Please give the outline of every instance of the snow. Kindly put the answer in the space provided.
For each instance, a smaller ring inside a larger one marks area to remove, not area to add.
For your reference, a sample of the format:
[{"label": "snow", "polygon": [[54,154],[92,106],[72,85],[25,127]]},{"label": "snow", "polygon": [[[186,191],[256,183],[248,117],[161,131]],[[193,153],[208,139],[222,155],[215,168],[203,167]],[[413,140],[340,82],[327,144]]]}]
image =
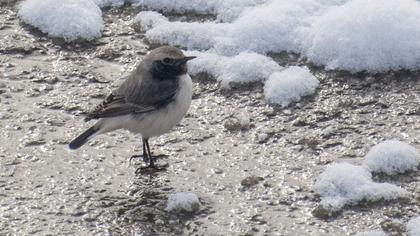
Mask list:
[{"label": "snow", "polygon": [[80,38],[90,40],[101,36],[101,32],[104,27],[101,10],[95,3],[90,0],[63,0],[59,1],[53,0],[26,0],[21,5],[19,11],[19,16],[24,22],[33,26],[53,37],[61,37],[68,41],[72,41]]},{"label": "snow", "polygon": [[166,17],[159,13],[152,11],[143,11],[139,13],[138,13],[134,19],[133,23],[137,25],[141,28],[142,31],[145,31],[157,26],[159,24],[161,24],[167,22],[168,20]]},{"label": "snow", "polygon": [[420,68],[420,30],[418,26],[420,22],[420,1],[412,0],[304,0],[289,1],[281,0],[277,1],[259,0],[231,0],[227,1],[217,0],[172,1],[166,0],[136,0],[137,4],[144,7],[165,12],[172,11],[183,13],[193,11],[201,14],[209,13],[218,15],[219,20],[204,22],[177,22],[163,21],[150,27],[146,32],[146,36],[151,42],[175,45],[191,50],[205,51],[209,50],[221,56],[235,56],[243,52],[257,53],[265,55],[270,52],[277,52],[286,51],[300,54],[316,64],[323,65],[328,69],[346,70],[352,72],[366,71],[371,72],[380,72],[392,70],[406,69],[415,70]]},{"label": "snow", "polygon": [[149,9],[154,10],[166,12],[175,12],[182,13],[193,12],[201,14],[212,14],[217,15],[218,19],[224,21],[230,21],[238,17],[243,10],[248,7],[259,5],[263,3],[268,2],[268,0],[183,0],[131,0],[135,5],[145,7]]},{"label": "snow", "polygon": [[108,7],[120,7],[124,5],[125,1],[123,0],[93,0],[95,3],[96,4],[101,8]]},{"label": "snow", "polygon": [[381,230],[370,230],[372,231],[366,231],[357,233],[353,236],[387,236],[387,234]]},{"label": "snow", "polygon": [[227,56],[232,56],[244,51],[251,51],[259,53],[288,50],[292,47],[296,37],[293,32],[297,25],[303,24],[304,18],[317,9],[314,5],[303,0],[294,2],[282,1],[274,1],[244,10],[237,19],[230,23],[205,22],[201,23],[197,22],[169,22],[157,26],[146,33],[146,37],[150,40],[157,43],[177,45],[192,50],[207,50],[213,48],[219,54]]},{"label": "snow", "polygon": [[399,173],[403,173],[410,170],[416,170],[420,163],[420,156],[416,149],[412,146],[406,143],[396,140],[388,140],[375,145],[367,154],[364,163],[371,171],[376,172],[381,172],[385,173],[389,175],[394,175]]},{"label": "snow", "polygon": [[265,83],[264,91],[266,100],[270,103],[274,103],[279,104],[285,107],[289,105],[290,103],[299,101],[301,97],[310,95],[314,93],[319,84],[319,82],[311,72],[306,68],[295,66],[293,66],[279,72],[274,72]]},{"label": "snow", "polygon": [[257,81],[262,80],[266,80],[273,72],[282,69],[279,65],[270,58],[259,54],[253,53],[243,52],[236,56],[232,57],[227,57],[208,52],[187,51],[186,54],[190,56],[197,56],[197,58],[188,62],[188,70],[191,75],[196,75],[204,72],[210,74],[220,81],[222,87],[229,87],[231,82],[242,83]]},{"label": "snow", "polygon": [[303,53],[313,62],[321,65],[325,65],[327,69],[338,69],[353,72],[365,71],[374,72],[391,70],[408,69],[414,70],[420,68],[420,30],[418,26],[420,22],[420,2],[413,0],[353,0],[344,5],[337,7],[332,7],[319,17],[315,18],[313,23],[307,30],[307,34],[304,39],[306,48]]},{"label": "snow", "polygon": [[166,211],[177,212],[183,212],[181,211],[192,212],[198,210],[200,206],[200,203],[197,195],[193,193],[189,192],[180,192],[172,194],[171,194],[168,199],[166,208],[165,209]]},{"label": "snow", "polygon": [[198,49],[196,50],[203,50],[210,49],[215,43],[215,38],[212,38],[212,36],[221,35],[225,33],[225,30],[221,27],[221,24],[207,23],[200,23],[194,22],[190,23],[182,22],[168,22],[159,24],[155,27],[146,32],[145,37],[150,41],[159,44],[169,44],[187,48],[190,50]]},{"label": "snow", "polygon": [[420,236],[420,215],[416,217],[415,217],[408,221],[407,226],[406,225],[407,231],[409,236]]},{"label": "snow", "polygon": [[314,187],[315,192],[321,196],[321,203],[324,207],[333,211],[337,211],[346,205],[354,205],[363,200],[373,201],[397,199],[408,194],[406,191],[392,184],[386,183],[379,183],[373,182],[371,173],[366,169],[360,166],[356,166],[348,163],[333,163],[327,167],[325,171],[320,175],[315,184]]}]

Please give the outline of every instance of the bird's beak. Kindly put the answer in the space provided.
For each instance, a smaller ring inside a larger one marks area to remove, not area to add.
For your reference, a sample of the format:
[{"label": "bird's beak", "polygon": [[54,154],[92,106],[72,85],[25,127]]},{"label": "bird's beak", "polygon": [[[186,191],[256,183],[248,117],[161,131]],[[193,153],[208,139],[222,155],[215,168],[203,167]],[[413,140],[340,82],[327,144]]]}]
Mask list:
[{"label": "bird's beak", "polygon": [[196,56],[187,56],[189,57],[184,57],[184,60],[187,61],[191,60],[196,58]]},{"label": "bird's beak", "polygon": [[179,65],[184,64],[190,60],[194,59],[195,58],[197,57],[195,56],[186,56],[188,57],[184,57],[180,59],[178,59],[176,63]]}]

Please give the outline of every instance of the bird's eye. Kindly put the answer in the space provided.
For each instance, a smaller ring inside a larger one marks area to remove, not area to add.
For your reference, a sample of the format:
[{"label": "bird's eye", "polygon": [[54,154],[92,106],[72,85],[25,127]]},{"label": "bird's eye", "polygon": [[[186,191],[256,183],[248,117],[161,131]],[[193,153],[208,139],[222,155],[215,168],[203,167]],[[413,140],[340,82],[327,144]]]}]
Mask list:
[{"label": "bird's eye", "polygon": [[164,58],[163,61],[164,64],[171,64],[173,61],[173,59],[169,58]]}]

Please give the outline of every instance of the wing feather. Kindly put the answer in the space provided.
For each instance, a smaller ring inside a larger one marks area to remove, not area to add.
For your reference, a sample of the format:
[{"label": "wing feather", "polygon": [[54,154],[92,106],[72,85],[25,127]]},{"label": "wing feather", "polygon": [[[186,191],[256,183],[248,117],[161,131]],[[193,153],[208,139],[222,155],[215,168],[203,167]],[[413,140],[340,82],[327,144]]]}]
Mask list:
[{"label": "wing feather", "polygon": [[116,90],[108,96],[105,100],[86,116],[85,120],[95,119],[119,116],[130,114],[138,114],[150,112],[159,109],[173,101],[178,89],[178,83],[177,79],[172,79],[159,81],[153,80],[149,77],[137,78],[131,76]]}]

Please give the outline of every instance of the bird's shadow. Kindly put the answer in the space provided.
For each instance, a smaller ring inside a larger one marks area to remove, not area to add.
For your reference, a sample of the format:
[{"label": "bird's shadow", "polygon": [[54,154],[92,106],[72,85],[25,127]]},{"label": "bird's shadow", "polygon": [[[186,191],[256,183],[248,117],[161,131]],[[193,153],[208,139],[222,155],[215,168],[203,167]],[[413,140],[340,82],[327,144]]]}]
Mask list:
[{"label": "bird's shadow", "polygon": [[103,215],[101,223],[107,226],[107,231],[113,235],[133,235],[137,234],[146,235],[183,235],[186,230],[191,231],[197,231],[200,224],[190,223],[195,222],[201,218],[205,217],[211,213],[211,205],[205,200],[200,198],[201,207],[198,211],[191,213],[187,212],[173,213],[165,210],[167,201],[170,194],[175,192],[175,189],[171,186],[168,178],[162,177],[165,173],[153,171],[137,175],[127,195],[117,199],[111,197],[99,199],[104,206],[112,205]]}]

